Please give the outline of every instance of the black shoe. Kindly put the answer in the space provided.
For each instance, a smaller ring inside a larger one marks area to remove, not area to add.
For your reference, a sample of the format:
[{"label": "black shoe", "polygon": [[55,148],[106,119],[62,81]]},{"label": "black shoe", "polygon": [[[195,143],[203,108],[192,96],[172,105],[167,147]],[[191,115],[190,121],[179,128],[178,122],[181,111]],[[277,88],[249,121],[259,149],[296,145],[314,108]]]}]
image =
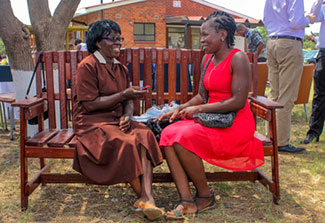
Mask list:
[{"label": "black shoe", "polygon": [[303,140],[304,145],[305,144],[308,144],[314,142],[314,141],[319,142],[319,136],[311,134],[307,134],[306,138]]},{"label": "black shoe", "polygon": [[279,146],[278,149],[279,152],[285,152],[294,153],[306,151],[306,149],[302,147],[296,147],[292,145],[289,144],[285,146]]}]

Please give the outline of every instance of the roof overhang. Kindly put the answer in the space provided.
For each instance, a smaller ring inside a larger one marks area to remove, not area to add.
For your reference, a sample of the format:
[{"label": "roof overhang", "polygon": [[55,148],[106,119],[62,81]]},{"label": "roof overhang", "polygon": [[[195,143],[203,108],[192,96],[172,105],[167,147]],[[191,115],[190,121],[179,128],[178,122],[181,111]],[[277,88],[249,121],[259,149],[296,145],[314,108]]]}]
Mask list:
[{"label": "roof overhang", "polygon": [[132,4],[142,2],[148,1],[146,0],[124,0],[122,1],[117,1],[101,4],[99,5],[91,6],[83,8],[77,10],[74,16],[75,17],[77,17],[95,12],[102,10],[103,10],[116,7]]},{"label": "roof overhang", "polygon": [[[172,24],[193,25],[200,25],[205,21],[206,17],[194,16],[166,16],[165,19],[166,24]],[[242,23],[246,25],[248,27],[253,28],[259,26],[263,26],[263,22],[261,20],[244,18],[236,18],[234,19],[236,23]]]}]

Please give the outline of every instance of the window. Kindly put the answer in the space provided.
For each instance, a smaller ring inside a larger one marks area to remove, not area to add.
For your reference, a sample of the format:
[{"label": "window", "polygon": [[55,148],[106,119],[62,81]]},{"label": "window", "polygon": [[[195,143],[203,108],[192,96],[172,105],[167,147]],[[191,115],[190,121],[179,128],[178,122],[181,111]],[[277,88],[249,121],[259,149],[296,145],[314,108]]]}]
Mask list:
[{"label": "window", "polygon": [[173,1],[173,7],[176,8],[181,8],[181,1]]},{"label": "window", "polygon": [[167,31],[168,33],[168,48],[185,48],[185,28],[169,27]]},{"label": "window", "polygon": [[153,23],[134,23],[134,40],[137,41],[155,41],[155,24]]}]

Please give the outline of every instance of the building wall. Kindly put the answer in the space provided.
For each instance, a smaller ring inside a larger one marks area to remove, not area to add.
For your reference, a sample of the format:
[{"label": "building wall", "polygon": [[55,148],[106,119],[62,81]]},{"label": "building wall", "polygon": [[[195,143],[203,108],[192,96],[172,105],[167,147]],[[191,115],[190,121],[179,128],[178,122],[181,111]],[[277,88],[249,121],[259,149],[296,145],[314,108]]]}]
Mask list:
[{"label": "building wall", "polygon": [[[173,4],[174,0],[167,0],[163,1],[166,2],[166,15],[181,16],[201,16],[206,17],[213,12],[217,10],[216,9],[197,3],[190,0],[179,0],[181,3],[181,8],[177,8],[173,7]],[[231,15],[235,18],[239,18],[237,16]]]},{"label": "building wall", "polygon": [[[165,16],[166,12],[165,1],[159,0],[149,0],[151,1],[142,2],[134,4],[130,4],[125,6],[116,7],[109,9],[104,10],[104,18],[113,20],[119,24],[122,30],[122,34],[125,38],[123,45],[123,47],[166,47],[166,25],[164,21]],[[133,32],[134,34],[134,22],[147,23],[155,23],[155,41],[134,41]],[[83,16],[75,18],[76,20],[85,22],[89,24],[100,19],[100,11]]]},{"label": "building wall", "polygon": [[[123,45],[123,47],[167,47],[167,30],[165,20],[166,16],[207,16],[216,9],[188,0],[181,0],[181,8],[173,8],[173,0],[148,0],[148,1],[131,4],[112,8],[104,10],[104,18],[113,20],[119,24],[122,30],[122,34],[125,38]],[[155,41],[134,41],[133,32],[134,34],[134,22],[147,23],[155,23]],[[100,19],[100,11],[92,13],[86,15],[74,18],[76,20],[85,22],[89,25],[94,22]]]}]

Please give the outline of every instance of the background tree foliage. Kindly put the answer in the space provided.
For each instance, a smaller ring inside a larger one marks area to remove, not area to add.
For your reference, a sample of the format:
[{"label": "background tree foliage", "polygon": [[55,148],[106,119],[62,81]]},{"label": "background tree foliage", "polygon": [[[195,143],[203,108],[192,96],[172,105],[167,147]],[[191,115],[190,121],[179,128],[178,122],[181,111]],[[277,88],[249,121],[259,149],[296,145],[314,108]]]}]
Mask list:
[{"label": "background tree foliage", "polygon": [[4,44],[1,38],[0,41],[0,55],[6,54],[6,52]]}]

